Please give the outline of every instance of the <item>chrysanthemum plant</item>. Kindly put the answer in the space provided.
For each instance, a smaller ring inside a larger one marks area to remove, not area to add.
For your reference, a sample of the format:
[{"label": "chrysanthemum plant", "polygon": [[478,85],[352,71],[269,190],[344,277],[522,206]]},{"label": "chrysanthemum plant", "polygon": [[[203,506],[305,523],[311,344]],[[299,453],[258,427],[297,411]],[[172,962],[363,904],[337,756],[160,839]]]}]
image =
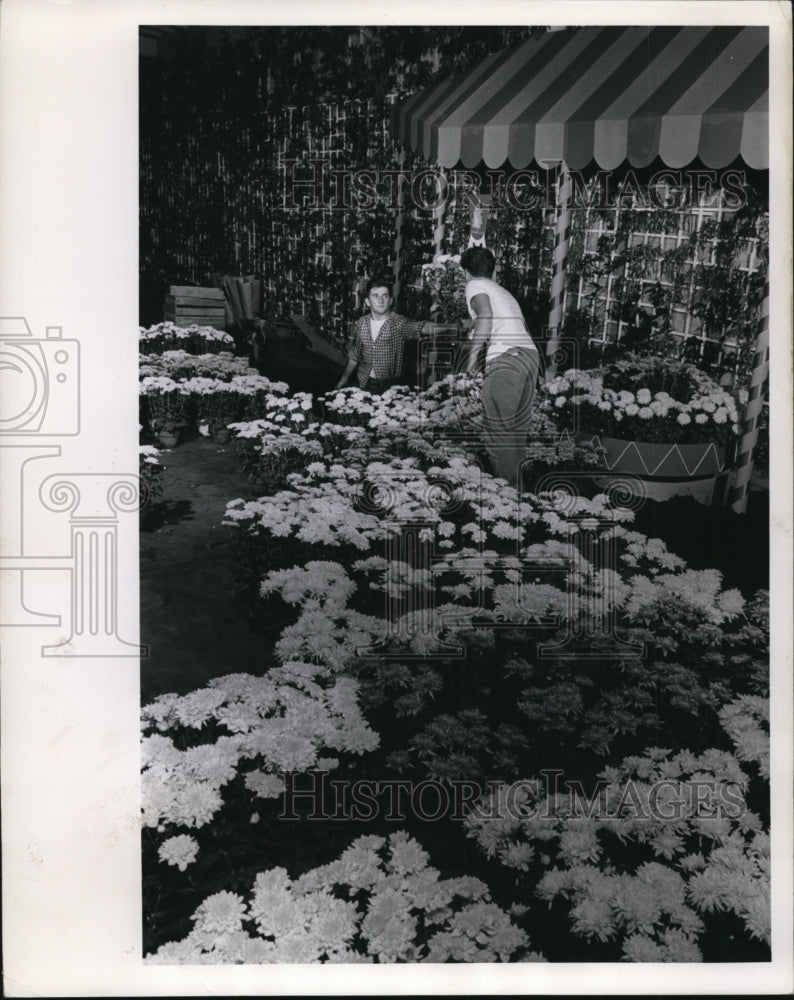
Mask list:
[{"label": "chrysanthemum plant", "polygon": [[209,326],[194,324],[187,327],[181,327],[170,321],[166,321],[147,328],[139,327],[139,351],[144,354],[154,354],[169,350],[181,349],[194,354],[209,352],[229,351],[234,348],[234,338],[225,332]]},{"label": "chrysanthemum plant", "polygon": [[[345,963],[545,961],[541,955],[530,951],[528,935],[512,922],[510,915],[492,901],[488,888],[480,879],[470,877],[442,878],[418,842],[401,830],[388,836],[359,836],[336,860],[291,879],[285,868],[275,867],[259,872],[245,896],[223,890],[204,899],[192,915],[192,931],[183,939],[165,944],[146,958],[149,964],[186,964]],[[192,846],[179,844],[179,856],[186,859],[192,855]]]},{"label": "chrysanthemum plant", "polygon": [[[534,779],[497,787],[470,811],[464,825],[486,854],[516,872],[526,893],[549,903],[563,899],[574,935],[616,948],[614,957],[637,962],[702,962],[699,939],[722,913],[734,913],[751,939],[769,944],[771,934],[769,836],[759,815],[748,806],[750,778],[734,755],[714,748],[698,754],[653,747],[600,772],[594,790],[571,786],[550,792],[546,780]],[[768,703],[758,698],[738,698],[719,713],[743,760],[749,762],[761,779],[768,775]],[[751,707],[755,717],[749,727],[738,721]],[[752,729],[752,745],[746,734]]]},{"label": "chrysanthemum plant", "polygon": [[441,254],[430,263],[422,265],[422,281],[431,294],[431,309],[434,319],[441,323],[458,323],[469,316],[465,298],[465,273],[460,264],[460,255],[447,255]]}]

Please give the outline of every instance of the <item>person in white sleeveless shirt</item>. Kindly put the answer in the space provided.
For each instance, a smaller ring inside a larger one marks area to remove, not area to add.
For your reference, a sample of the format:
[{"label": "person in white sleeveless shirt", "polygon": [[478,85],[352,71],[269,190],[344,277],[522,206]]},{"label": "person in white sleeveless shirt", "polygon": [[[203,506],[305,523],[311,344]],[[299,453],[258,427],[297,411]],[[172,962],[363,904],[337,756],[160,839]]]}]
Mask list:
[{"label": "person in white sleeveless shirt", "polygon": [[482,395],[484,443],[496,475],[505,479],[514,486],[521,487],[521,464],[525,451],[540,365],[540,354],[528,331],[520,306],[511,293],[491,279],[495,268],[495,256],[484,247],[471,247],[461,255],[461,265],[467,274],[466,301],[473,323],[466,369],[469,373],[477,369],[485,351],[485,365]]}]

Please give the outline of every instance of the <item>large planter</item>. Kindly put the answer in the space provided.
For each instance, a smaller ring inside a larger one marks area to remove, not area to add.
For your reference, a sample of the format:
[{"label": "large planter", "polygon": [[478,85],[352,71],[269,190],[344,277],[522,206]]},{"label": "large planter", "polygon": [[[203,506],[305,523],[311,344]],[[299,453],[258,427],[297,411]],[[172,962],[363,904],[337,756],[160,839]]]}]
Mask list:
[{"label": "large planter", "polygon": [[231,438],[231,431],[224,425],[220,425],[216,426],[210,425],[210,435],[213,442],[217,444],[227,444]]},{"label": "large planter", "polygon": [[[704,503],[712,502],[717,478],[728,469],[727,448],[712,442],[685,444],[635,441],[579,432],[574,437],[580,443],[590,442],[602,450],[605,469],[613,476],[626,475],[640,480],[648,497],[655,500],[666,500],[679,495],[689,495]],[[608,482],[610,477],[604,475],[603,482]]]},{"label": "large planter", "polygon": [[157,433],[159,441],[163,448],[168,449],[176,447],[180,439],[180,431],[170,431],[162,430]]}]

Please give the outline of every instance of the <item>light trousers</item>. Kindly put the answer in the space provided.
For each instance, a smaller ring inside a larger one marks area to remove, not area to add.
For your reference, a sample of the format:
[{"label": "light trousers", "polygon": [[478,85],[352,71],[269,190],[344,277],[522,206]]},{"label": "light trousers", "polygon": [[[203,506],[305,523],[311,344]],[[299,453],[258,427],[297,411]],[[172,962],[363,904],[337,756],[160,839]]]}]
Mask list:
[{"label": "light trousers", "polygon": [[502,354],[486,365],[482,393],[484,442],[496,476],[503,478],[515,486],[520,486],[521,464],[525,451],[541,361],[539,352],[516,347]]}]

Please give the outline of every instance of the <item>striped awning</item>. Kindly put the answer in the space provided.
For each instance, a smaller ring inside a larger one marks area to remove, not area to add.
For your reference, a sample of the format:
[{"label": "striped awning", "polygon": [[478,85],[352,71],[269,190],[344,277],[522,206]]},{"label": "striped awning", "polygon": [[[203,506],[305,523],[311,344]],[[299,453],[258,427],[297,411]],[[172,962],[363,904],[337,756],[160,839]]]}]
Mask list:
[{"label": "striped awning", "polygon": [[606,26],[548,31],[512,48],[491,55],[466,74],[446,80],[412,96],[394,109],[392,124],[394,137],[443,167],[523,167],[563,161],[572,169],[582,169],[594,161],[602,169],[614,169],[625,163],[635,168],[648,166],[658,158],[669,168],[681,168],[698,160],[707,168],[722,168],[740,158],[749,168],[768,169],[768,27],[743,26],[699,27],[624,27]]}]

